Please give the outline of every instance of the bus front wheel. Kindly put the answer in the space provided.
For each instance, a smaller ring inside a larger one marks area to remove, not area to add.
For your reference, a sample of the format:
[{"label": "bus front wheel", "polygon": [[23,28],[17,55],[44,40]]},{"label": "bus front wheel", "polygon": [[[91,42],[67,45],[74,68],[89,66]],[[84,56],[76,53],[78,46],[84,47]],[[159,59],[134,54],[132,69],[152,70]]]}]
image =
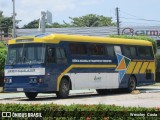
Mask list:
[{"label": "bus front wheel", "polygon": [[35,99],[37,97],[38,93],[34,92],[25,92],[26,97],[30,99],[31,100]]},{"label": "bus front wheel", "polygon": [[64,78],[62,78],[59,89],[60,90],[56,92],[56,94],[58,98],[62,98],[63,99],[68,97],[70,88],[69,80],[68,80]]}]

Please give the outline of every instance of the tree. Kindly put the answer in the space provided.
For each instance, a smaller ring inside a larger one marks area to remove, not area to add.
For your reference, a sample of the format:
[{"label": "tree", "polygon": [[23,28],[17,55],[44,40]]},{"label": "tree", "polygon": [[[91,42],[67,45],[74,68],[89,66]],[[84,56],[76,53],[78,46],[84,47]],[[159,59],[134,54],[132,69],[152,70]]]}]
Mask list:
[{"label": "tree", "polygon": [[26,25],[23,26],[24,29],[27,29],[25,28],[29,29],[34,28],[38,28],[39,26],[39,19],[35,20],[34,20],[30,22]]},{"label": "tree", "polygon": [[0,42],[0,76],[3,76],[4,70],[5,58],[6,58],[7,50],[5,45],[3,44],[5,43]]},{"label": "tree", "polygon": [[[95,27],[110,26],[114,26],[117,24],[113,23],[113,22],[111,17],[106,17],[102,15],[90,14],[87,15],[79,17],[73,17],[75,18],[69,17],[71,19],[71,23],[67,23],[64,21],[63,20],[63,24],[61,24],[57,22],[55,22],[50,25],[47,24],[46,27],[49,28],[58,28],[73,27]],[[26,25],[23,26],[24,30],[26,28],[38,28],[39,24],[39,18],[38,20],[34,20],[30,22]]]},{"label": "tree", "polygon": [[[10,33],[13,25],[12,17],[6,17],[3,15],[3,11],[0,11],[0,27],[5,34],[6,35],[7,35],[9,31]],[[17,25],[21,20],[16,20]],[[19,27],[17,26],[16,26],[17,28]]]},{"label": "tree", "polygon": [[12,17],[4,17],[3,15],[3,11],[0,11],[0,29],[4,32],[6,37],[8,36],[9,29],[10,30],[12,29],[10,29],[12,26],[13,22],[12,21]]},{"label": "tree", "polygon": [[102,15],[90,14],[87,15],[79,17],[74,17],[76,18],[68,17],[72,20],[71,21],[72,26],[79,27],[95,27],[110,26],[115,26],[116,24],[112,22],[112,18],[110,17],[106,17]]},{"label": "tree", "polygon": [[13,22],[12,23],[12,18],[10,17],[6,17],[2,19],[1,22],[1,26],[0,26],[4,32],[6,37],[7,35],[8,37],[8,34],[9,30],[11,30]]},{"label": "tree", "polygon": [[3,13],[3,11],[0,11],[0,24],[2,20],[4,18]]},{"label": "tree", "polygon": [[48,28],[61,28],[65,26],[62,24],[57,23],[59,22],[55,22],[50,25],[45,26]]},{"label": "tree", "polygon": [[48,28],[60,28],[73,27],[73,26],[69,24],[64,21],[62,22],[65,24],[60,24],[57,22],[52,23]]}]

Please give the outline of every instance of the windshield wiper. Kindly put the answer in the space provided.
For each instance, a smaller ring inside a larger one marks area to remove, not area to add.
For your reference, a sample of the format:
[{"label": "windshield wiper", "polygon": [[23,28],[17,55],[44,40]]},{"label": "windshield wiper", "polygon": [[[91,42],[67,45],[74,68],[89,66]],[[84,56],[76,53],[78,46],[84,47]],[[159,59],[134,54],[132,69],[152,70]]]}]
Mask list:
[{"label": "windshield wiper", "polygon": [[14,59],[10,61],[9,60],[10,65],[14,65],[15,63],[15,59]]},{"label": "windshield wiper", "polygon": [[25,56],[23,56],[23,63],[25,63],[29,61],[27,57]]}]

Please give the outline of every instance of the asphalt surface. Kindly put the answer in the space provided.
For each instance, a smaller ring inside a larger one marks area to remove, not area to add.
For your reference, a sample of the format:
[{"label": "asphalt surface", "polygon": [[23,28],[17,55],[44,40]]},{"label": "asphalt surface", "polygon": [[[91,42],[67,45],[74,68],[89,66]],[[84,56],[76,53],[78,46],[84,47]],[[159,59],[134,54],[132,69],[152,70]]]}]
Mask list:
[{"label": "asphalt surface", "polygon": [[80,90],[72,91],[70,92],[70,96],[66,99],[57,99],[56,95],[54,94],[39,94],[36,99],[31,101],[25,97],[24,93],[0,93],[0,103],[4,104],[8,103],[27,104],[50,104],[50,103],[67,105],[76,104],[102,104],[113,105],[129,107],[160,107],[160,85],[159,87],[153,86],[147,86],[145,87],[139,87],[136,89],[140,92],[131,93],[127,93],[122,91],[120,92],[114,91],[106,95],[98,95],[95,90]]}]

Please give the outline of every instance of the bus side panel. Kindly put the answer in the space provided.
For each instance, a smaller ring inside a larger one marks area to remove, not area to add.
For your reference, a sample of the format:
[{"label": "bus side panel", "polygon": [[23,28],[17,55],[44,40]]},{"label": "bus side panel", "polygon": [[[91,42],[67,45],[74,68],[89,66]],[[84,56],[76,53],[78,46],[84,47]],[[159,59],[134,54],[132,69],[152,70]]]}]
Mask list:
[{"label": "bus side panel", "polygon": [[70,73],[68,74],[72,82],[72,88],[73,90],[84,89],[105,89],[118,88],[119,86],[118,75],[120,74],[116,73]]}]

